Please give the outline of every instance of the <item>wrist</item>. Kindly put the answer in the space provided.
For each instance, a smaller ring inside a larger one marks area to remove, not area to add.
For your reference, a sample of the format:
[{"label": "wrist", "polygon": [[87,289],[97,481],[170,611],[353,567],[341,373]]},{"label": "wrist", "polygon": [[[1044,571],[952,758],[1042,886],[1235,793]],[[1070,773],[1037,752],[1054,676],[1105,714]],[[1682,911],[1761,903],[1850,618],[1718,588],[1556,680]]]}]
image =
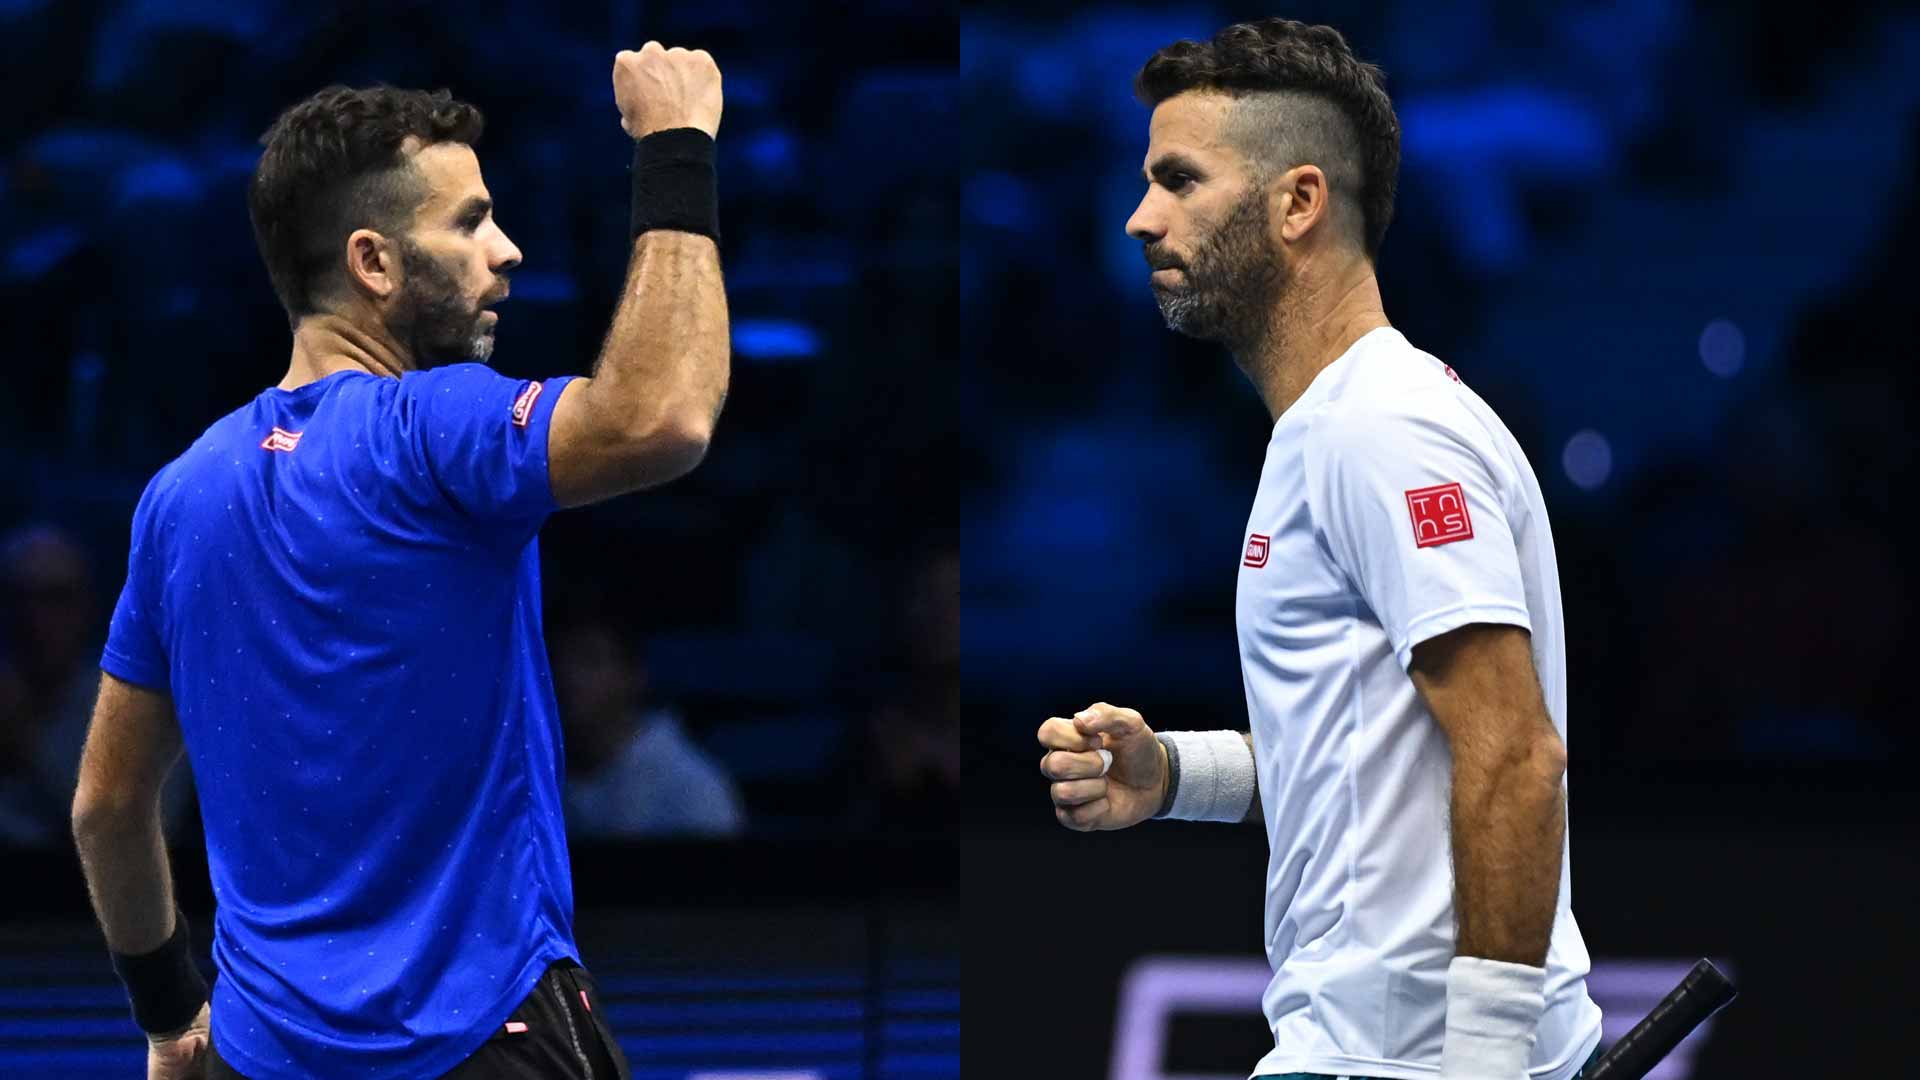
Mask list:
[{"label": "wrist", "polygon": [[1256,765],[1250,748],[1239,731],[1205,731],[1159,732],[1156,737],[1163,749],[1167,770],[1161,807],[1155,817],[1197,821],[1236,822],[1244,820],[1252,806],[1257,789]]},{"label": "wrist", "polygon": [[631,236],[636,239],[646,232],[659,229],[689,232],[719,241],[717,190],[714,138],[699,128],[682,127],[654,131],[634,141],[632,169]]},{"label": "wrist", "polygon": [[1155,743],[1161,767],[1155,802],[1156,809],[1152,817],[1157,818],[1165,817],[1171,806],[1173,763],[1166,743],[1156,737]]},{"label": "wrist", "polygon": [[194,961],[187,922],[183,914],[176,909],[174,931],[167,941],[151,952],[133,955],[110,952],[112,966],[125,987],[136,1023],[152,1037],[164,1038],[178,1033],[191,1024],[208,998],[207,985]]},{"label": "wrist", "polygon": [[1450,963],[1447,976],[1446,1028],[1441,1061],[1441,1079],[1506,1080],[1525,1077],[1544,1006],[1544,968],[1458,955]]}]

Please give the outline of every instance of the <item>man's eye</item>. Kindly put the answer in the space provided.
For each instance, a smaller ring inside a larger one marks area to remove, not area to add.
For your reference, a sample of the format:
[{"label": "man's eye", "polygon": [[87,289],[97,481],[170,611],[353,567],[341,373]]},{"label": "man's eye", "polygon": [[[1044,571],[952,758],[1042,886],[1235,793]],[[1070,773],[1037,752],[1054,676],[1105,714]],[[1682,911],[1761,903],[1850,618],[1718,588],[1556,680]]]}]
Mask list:
[{"label": "man's eye", "polygon": [[1167,175],[1165,184],[1170,190],[1179,191],[1195,181],[1195,177],[1190,174],[1182,172],[1175,172]]}]

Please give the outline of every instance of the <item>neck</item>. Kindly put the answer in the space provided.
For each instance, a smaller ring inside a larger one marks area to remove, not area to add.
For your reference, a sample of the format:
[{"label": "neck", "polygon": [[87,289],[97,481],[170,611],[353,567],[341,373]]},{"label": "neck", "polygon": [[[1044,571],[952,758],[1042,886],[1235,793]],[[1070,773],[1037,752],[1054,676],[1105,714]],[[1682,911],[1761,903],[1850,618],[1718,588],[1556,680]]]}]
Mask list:
[{"label": "neck", "polygon": [[1259,337],[1233,350],[1236,361],[1255,385],[1275,422],[1305,391],[1316,375],[1347,352],[1366,333],[1388,325],[1375,276],[1368,262],[1357,259],[1333,275],[1317,280],[1305,266],[1287,295],[1279,298]]},{"label": "neck", "polygon": [[288,372],[278,385],[279,389],[290,390],[343,370],[359,370],[386,377],[397,377],[416,367],[412,353],[382,330],[371,330],[340,314],[322,313],[302,318],[295,329],[292,355]]}]

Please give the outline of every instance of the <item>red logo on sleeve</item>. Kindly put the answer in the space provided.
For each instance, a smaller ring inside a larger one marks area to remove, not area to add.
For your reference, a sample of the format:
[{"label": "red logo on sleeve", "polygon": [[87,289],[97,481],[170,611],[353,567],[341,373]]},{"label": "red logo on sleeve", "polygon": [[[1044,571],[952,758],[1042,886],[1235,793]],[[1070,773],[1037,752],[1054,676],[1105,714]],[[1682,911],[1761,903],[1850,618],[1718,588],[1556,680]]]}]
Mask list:
[{"label": "red logo on sleeve", "polygon": [[1411,516],[1417,547],[1424,548],[1472,538],[1473,532],[1461,486],[1456,482],[1406,491],[1405,495]]},{"label": "red logo on sleeve", "polygon": [[275,425],[269,434],[260,445],[265,450],[291,452],[296,449],[302,433],[298,432],[290,432]]},{"label": "red logo on sleeve", "polygon": [[512,423],[516,426],[524,428],[529,424],[534,405],[543,388],[543,382],[531,382],[521,392],[512,407],[511,413]]},{"label": "red logo on sleeve", "polygon": [[1243,565],[1252,568],[1263,568],[1267,563],[1270,550],[1270,537],[1262,534],[1250,534],[1243,558]]}]

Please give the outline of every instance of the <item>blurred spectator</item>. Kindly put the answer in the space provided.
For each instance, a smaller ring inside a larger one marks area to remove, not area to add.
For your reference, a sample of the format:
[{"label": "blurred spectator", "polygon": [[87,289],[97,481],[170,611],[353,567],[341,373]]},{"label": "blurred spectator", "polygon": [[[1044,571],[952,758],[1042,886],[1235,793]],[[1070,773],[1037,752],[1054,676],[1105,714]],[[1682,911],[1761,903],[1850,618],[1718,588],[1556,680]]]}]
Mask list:
[{"label": "blurred spectator", "polygon": [[565,737],[567,819],[575,835],[604,839],[670,835],[735,836],[745,829],[745,814],[739,790],[721,766],[688,735],[675,709],[646,705],[647,671],[640,647],[621,630],[606,621],[584,620],[559,627],[549,640]]},{"label": "blurred spectator", "polygon": [[[0,656],[0,840],[22,847],[55,847],[69,844],[71,806],[80,758],[99,681],[100,622],[93,576],[85,554],[72,538],[55,526],[40,524],[22,527],[0,540],[0,578],[4,592],[5,651]],[[169,831],[179,822],[189,793],[183,768],[169,785],[164,800]]]},{"label": "blurred spectator", "polygon": [[867,728],[867,771],[860,784],[870,825],[893,829],[933,821],[958,820],[961,768],[959,686],[960,559],[957,548],[930,552],[910,573],[897,611],[898,664],[892,690],[870,713]]}]

